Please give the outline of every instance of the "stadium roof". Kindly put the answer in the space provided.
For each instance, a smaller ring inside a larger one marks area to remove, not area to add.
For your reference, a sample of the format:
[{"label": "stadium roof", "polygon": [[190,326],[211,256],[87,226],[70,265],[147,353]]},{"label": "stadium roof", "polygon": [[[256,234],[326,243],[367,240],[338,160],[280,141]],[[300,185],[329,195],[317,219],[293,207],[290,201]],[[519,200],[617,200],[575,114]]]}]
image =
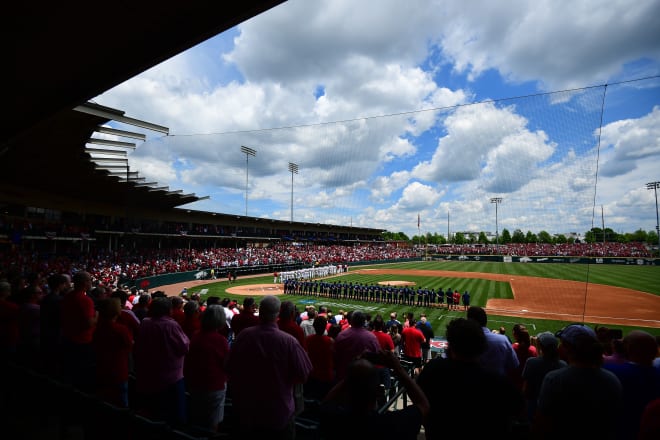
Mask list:
[{"label": "stadium roof", "polygon": [[76,110],[80,106],[92,108],[88,101],[115,86],[156,65],[284,1],[280,0],[242,0],[238,2],[165,0],[158,2],[45,2],[12,2],[12,7],[7,9],[2,34],[3,53],[9,54],[9,62],[3,71],[5,104],[0,141],[0,191],[7,199],[49,203],[68,195],[82,202],[103,199],[104,203],[125,205],[127,195],[133,204],[158,208],[169,208],[199,200],[195,195],[183,195],[165,188],[157,189],[141,186],[139,181],[125,183],[127,178],[97,169],[84,147],[96,129],[113,119],[125,116],[121,111],[98,106],[96,115]]}]

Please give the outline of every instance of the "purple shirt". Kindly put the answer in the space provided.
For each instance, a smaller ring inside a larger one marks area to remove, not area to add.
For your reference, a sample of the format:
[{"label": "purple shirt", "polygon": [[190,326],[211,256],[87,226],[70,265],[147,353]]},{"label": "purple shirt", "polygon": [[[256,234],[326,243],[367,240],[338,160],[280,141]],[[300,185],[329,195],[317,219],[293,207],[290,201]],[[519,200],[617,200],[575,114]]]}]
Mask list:
[{"label": "purple shirt", "polygon": [[142,322],[136,335],[134,350],[136,377],[136,383],[138,391],[148,393],[158,392],[184,378],[183,372],[184,358],[189,348],[189,339],[180,326],[172,317],[167,316],[158,318],[146,317]]},{"label": "purple shirt", "polygon": [[370,331],[365,328],[358,328],[350,327],[345,330],[341,331],[337,337],[335,343],[335,362],[338,379],[343,379],[345,375],[347,367],[354,359],[365,351],[376,352],[380,351],[380,345],[375,335]]},{"label": "purple shirt", "polygon": [[293,390],[295,384],[304,383],[312,369],[312,365],[308,356],[296,338],[280,330],[275,323],[261,323],[261,324],[243,329],[232,344],[227,362],[227,370],[234,403],[239,407],[240,425],[257,428],[276,429],[284,428],[294,415],[295,407]]},{"label": "purple shirt", "polygon": [[504,335],[492,333],[487,327],[481,327],[487,339],[487,350],[479,357],[479,362],[483,368],[497,373],[502,375],[506,375],[520,366],[518,357],[507,337]]}]

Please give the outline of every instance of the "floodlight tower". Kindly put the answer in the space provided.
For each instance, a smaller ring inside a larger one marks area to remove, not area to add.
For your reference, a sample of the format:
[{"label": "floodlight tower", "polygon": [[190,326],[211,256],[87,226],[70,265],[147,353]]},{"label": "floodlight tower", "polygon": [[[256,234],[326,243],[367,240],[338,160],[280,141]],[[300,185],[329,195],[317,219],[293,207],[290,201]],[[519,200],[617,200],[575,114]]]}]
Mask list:
[{"label": "floodlight tower", "polygon": [[291,220],[289,221],[293,222],[293,182],[294,174],[298,174],[298,169],[299,169],[297,164],[290,162],[288,164],[288,169],[291,173]]},{"label": "floodlight tower", "polygon": [[496,210],[496,214],[495,218],[496,222],[496,250],[499,255],[499,240],[498,219],[498,205],[502,202],[502,198],[500,197],[495,197],[490,199],[490,203],[491,203],[495,204]]},{"label": "floodlight tower", "polygon": [[660,181],[656,181],[652,182],[646,184],[647,189],[649,190],[653,189],[655,194],[656,216],[656,231],[658,238],[658,251],[660,255],[660,217],[658,213],[658,206],[657,189],[660,188]]},{"label": "floodlight tower", "polygon": [[249,156],[256,156],[256,150],[253,149],[245,146],[241,146],[241,149],[240,147],[242,153],[246,154],[246,173],[245,196],[245,215],[247,218],[248,212],[248,162]]}]

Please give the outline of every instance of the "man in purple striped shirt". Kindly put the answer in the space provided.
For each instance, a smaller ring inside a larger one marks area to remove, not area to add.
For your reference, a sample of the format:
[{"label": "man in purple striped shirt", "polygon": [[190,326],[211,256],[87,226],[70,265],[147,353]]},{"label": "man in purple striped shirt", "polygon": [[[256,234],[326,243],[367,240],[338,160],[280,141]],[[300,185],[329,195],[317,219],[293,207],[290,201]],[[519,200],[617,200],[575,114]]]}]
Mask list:
[{"label": "man in purple striped shirt", "polygon": [[235,408],[238,412],[241,437],[251,439],[295,439],[295,416],[294,385],[304,383],[312,369],[312,364],[306,352],[296,338],[278,329],[277,320],[281,303],[276,296],[266,296],[261,300],[259,310],[260,324],[242,330],[233,343],[227,361],[227,369],[229,376],[229,391]]}]

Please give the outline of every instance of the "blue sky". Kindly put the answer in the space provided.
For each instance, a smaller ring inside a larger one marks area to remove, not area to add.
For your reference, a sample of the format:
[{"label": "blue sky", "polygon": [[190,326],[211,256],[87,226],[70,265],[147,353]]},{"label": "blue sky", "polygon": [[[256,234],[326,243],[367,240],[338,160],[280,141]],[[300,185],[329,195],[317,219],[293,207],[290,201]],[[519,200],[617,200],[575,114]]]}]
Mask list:
[{"label": "blue sky", "polygon": [[[209,198],[184,208],[259,217],[290,221],[292,188],[294,221],[374,227],[409,234],[466,231],[495,231],[495,207],[489,199],[499,196],[498,229],[556,233],[583,232],[602,223],[620,233],[656,228],[655,196],[645,185],[660,180],[660,24],[660,1],[507,1],[290,0],[143,73],[93,99],[98,103],[125,111],[127,116],[170,127],[170,136],[147,131],[147,141],[129,155],[130,166],[149,181]],[[247,159],[240,146],[252,147],[257,153]],[[288,162],[298,163],[298,175],[289,173]]]}]

